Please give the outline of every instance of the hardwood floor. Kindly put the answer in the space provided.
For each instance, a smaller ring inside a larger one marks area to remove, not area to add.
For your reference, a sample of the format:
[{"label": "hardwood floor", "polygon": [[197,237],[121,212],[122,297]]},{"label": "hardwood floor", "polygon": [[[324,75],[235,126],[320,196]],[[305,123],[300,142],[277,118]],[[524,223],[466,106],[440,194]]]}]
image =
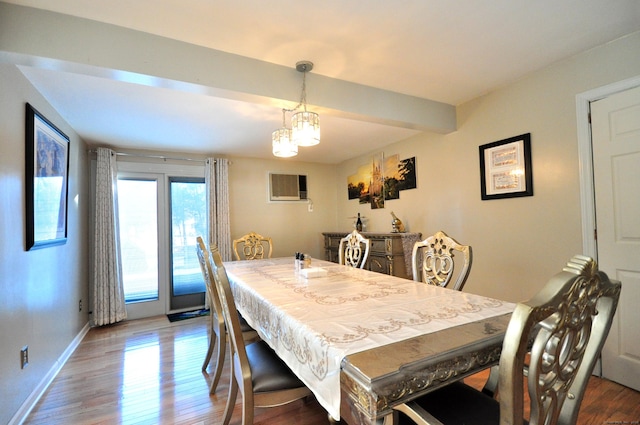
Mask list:
[{"label": "hardwood floor", "polygon": [[[102,328],[91,329],[85,338],[28,417],[25,424],[188,424],[219,424],[224,410],[228,387],[228,360],[215,396],[208,394],[209,375],[200,370],[207,347],[208,338],[207,334],[208,318],[202,317],[171,323],[163,316],[147,319],[136,320]],[[578,420],[579,425],[626,424],[640,423],[640,393],[603,379],[592,376]],[[272,409],[256,409],[255,424],[269,424],[324,425],[328,423],[326,412],[313,398]],[[472,386],[482,386],[487,374],[479,374],[467,380]],[[240,403],[236,405],[231,425],[241,424]]]}]

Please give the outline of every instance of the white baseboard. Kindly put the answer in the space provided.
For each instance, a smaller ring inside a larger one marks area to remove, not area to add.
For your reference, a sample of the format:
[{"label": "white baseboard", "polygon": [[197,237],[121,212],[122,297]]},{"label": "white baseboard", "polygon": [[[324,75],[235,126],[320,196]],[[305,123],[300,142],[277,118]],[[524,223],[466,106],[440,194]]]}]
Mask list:
[{"label": "white baseboard", "polygon": [[47,374],[43,378],[33,391],[21,406],[9,422],[8,425],[18,425],[22,424],[41,397],[73,353],[77,348],[90,329],[89,321],[87,323],[62,354],[53,365]]}]

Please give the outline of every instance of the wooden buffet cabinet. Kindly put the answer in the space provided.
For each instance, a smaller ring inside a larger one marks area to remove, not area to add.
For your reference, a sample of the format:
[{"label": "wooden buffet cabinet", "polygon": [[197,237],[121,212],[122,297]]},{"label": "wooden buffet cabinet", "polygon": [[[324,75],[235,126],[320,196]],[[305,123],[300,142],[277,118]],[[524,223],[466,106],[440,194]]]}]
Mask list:
[{"label": "wooden buffet cabinet", "polygon": [[[371,271],[383,273],[399,277],[412,279],[411,257],[413,245],[421,239],[421,233],[383,233],[361,232],[363,236],[370,240],[370,249],[369,256],[364,268]],[[348,232],[323,232],[324,239],[325,257],[326,261],[339,262],[339,256],[338,252],[340,240],[348,234]]]}]

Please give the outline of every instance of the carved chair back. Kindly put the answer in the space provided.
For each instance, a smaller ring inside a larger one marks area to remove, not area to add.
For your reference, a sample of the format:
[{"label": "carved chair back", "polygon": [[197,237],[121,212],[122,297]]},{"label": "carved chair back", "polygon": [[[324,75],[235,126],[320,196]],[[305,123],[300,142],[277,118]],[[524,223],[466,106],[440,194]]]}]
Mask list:
[{"label": "carved chair back", "polygon": [[[472,251],[470,246],[460,244],[440,230],[422,241],[415,242],[412,253],[413,280],[443,287],[449,287],[455,290],[462,290],[470,271],[472,263]],[[452,281],[453,285],[449,286]]]},{"label": "carved chair back", "polygon": [[[254,232],[251,232],[238,239],[233,240],[233,247],[234,255],[236,260],[250,260],[267,258],[271,258],[273,249],[272,239],[270,237],[266,237]],[[265,255],[265,250],[268,250],[266,256]],[[241,247],[242,256],[239,251]]]},{"label": "carved chair back", "polygon": [[357,230],[355,230],[340,240],[339,249],[339,264],[346,265],[356,268],[364,268],[364,266],[368,257],[370,248],[370,240],[361,235]]},{"label": "carved chair back", "polygon": [[222,309],[215,285],[213,281],[211,260],[209,251],[206,246],[202,238],[198,235],[196,249],[198,258],[206,289],[206,296],[210,311],[210,334],[208,350],[202,368],[204,372],[210,363],[215,350],[216,354],[213,378],[210,387],[210,393],[214,393],[221,376],[226,348],[226,343],[227,337]]},{"label": "carved chair back", "polygon": [[500,415],[509,423],[522,423],[523,412],[522,406],[524,355],[528,349],[531,336],[536,336],[531,346],[527,380],[531,406],[530,424],[575,424],[586,386],[610,328],[620,295],[621,282],[610,281],[606,274],[598,270],[597,264],[593,259],[583,256],[574,256],[561,273],[554,276],[542,290],[528,302],[517,305],[506,333],[499,367]]},{"label": "carved chair back", "polygon": [[[586,387],[610,329],[620,296],[621,282],[609,280],[606,274],[598,270],[596,262],[588,257],[577,255],[529,301],[517,304],[506,331],[498,368],[491,371],[498,373],[498,402],[491,396],[495,391],[478,391],[461,382],[455,382],[415,400],[393,407],[405,414],[417,424],[492,423],[503,425],[522,425],[524,421],[524,392],[528,392],[530,403],[529,425],[575,425]],[[475,407],[460,410],[460,405]]]}]

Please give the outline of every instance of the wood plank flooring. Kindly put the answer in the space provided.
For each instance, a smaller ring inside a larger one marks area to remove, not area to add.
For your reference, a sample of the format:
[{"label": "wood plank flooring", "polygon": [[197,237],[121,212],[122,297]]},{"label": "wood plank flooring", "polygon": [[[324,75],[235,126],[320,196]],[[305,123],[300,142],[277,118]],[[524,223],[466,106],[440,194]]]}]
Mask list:
[{"label": "wood plank flooring", "polygon": [[[170,323],[164,315],[152,318],[130,321],[90,331],[28,417],[24,424],[70,425],[82,424],[220,424],[228,390],[229,362],[225,362],[225,370],[215,395],[208,394],[209,374],[200,371],[208,343],[208,316]],[[640,424],[640,393],[603,379],[592,376],[578,420],[579,425]],[[256,409],[255,424],[327,425],[327,413],[313,398],[277,408]],[[481,387],[487,374],[479,374],[467,380],[472,386]],[[231,425],[241,424],[240,404],[237,402]]]}]

